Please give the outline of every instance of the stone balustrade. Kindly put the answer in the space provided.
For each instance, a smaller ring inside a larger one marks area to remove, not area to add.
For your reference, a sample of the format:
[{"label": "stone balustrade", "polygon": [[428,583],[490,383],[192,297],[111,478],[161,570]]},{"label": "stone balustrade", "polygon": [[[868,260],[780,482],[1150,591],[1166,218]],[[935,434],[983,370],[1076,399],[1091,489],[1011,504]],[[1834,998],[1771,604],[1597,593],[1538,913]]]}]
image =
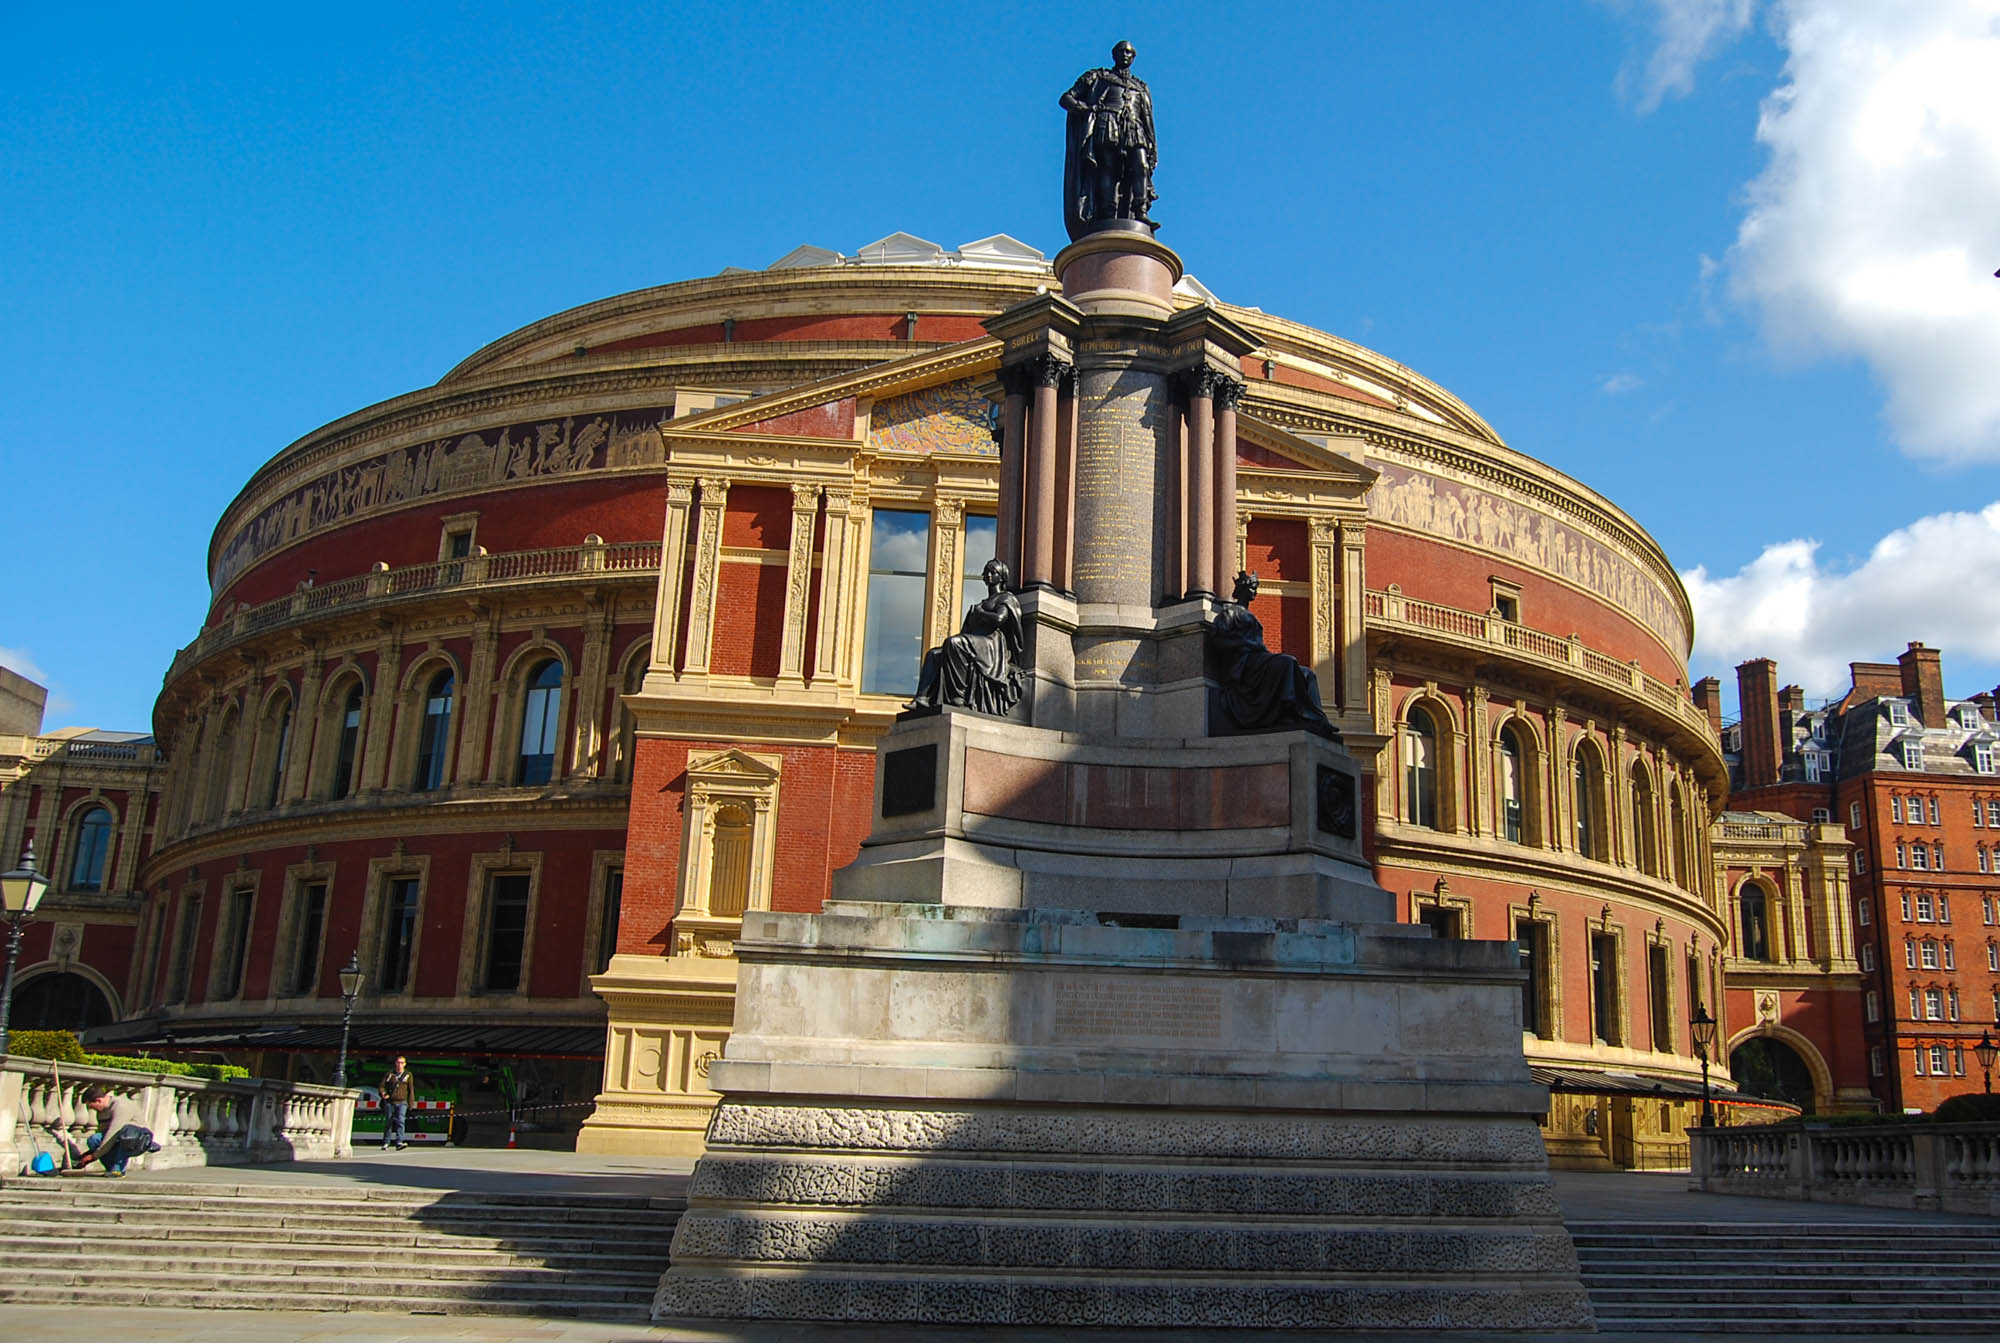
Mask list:
[{"label": "stone balustrade", "polygon": [[1751,1128],[1692,1129],[1692,1188],[1708,1192],[2000,1216],[2000,1123],[1945,1125],[1920,1122],[1835,1128],[1804,1121]]},{"label": "stone balustrade", "polygon": [[0,1064],[0,1174],[24,1171],[37,1151],[60,1152],[59,1134],[80,1145],[97,1128],[96,1117],[83,1103],[80,1093],[92,1083],[136,1098],[161,1150],[143,1159],[143,1168],[156,1169],[325,1159],[349,1154],[356,1091],[262,1079],[217,1081],[125,1070],[63,1065],[8,1055]]},{"label": "stone balustrade", "polygon": [[1365,613],[1370,625],[1384,629],[1404,628],[1466,646],[1501,645],[1528,661],[1560,665],[1579,677],[1641,698],[1703,735],[1708,732],[1705,714],[1691,703],[1685,685],[1660,681],[1643,670],[1637,661],[1624,662],[1584,645],[1578,637],[1559,638],[1489,613],[1474,612],[1408,597],[1393,586],[1387,591],[1368,591],[1365,595]]},{"label": "stone balustrade", "polygon": [[608,574],[657,575],[661,552],[660,542],[606,543],[593,537],[583,545],[516,552],[484,553],[396,568],[380,563],[371,571],[333,582],[311,586],[216,618],[195,641],[178,652],[166,678],[170,681],[194,663],[244,639],[324,615],[436,593],[511,584],[533,584],[567,580],[596,581]]}]

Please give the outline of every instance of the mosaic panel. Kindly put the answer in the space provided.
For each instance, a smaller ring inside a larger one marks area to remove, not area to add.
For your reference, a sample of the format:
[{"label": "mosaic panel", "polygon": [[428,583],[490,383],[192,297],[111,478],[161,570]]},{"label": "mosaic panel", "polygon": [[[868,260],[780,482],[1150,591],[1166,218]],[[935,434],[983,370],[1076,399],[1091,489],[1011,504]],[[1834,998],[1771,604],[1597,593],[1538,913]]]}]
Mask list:
[{"label": "mosaic panel", "polygon": [[870,418],[869,447],[879,450],[916,453],[945,452],[997,457],[999,450],[992,432],[998,407],[981,394],[971,380],[963,380],[876,400]]}]

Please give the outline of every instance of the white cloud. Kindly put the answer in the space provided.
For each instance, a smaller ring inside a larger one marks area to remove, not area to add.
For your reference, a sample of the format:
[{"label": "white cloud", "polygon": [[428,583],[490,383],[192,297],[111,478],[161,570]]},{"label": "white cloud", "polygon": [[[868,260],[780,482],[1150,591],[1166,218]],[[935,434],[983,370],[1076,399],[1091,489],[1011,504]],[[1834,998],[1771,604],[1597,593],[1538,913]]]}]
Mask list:
[{"label": "white cloud", "polygon": [[1783,83],[1765,100],[1756,136],[1773,157],[1746,190],[1748,209],[1726,263],[1731,295],[1753,306],[1773,347],[1794,357],[1860,357],[1887,392],[1886,419],[1899,444],[1912,455],[1950,460],[2000,460],[2000,285],[1991,272],[2000,264],[2000,0],[1782,0],[1772,9],[1775,35],[1788,54]]},{"label": "white cloud", "polygon": [[1635,98],[1639,111],[1652,112],[1669,93],[1682,97],[1692,90],[1697,64],[1747,30],[1755,8],[1755,0],[1647,0],[1657,44],[1642,68],[1629,64],[1619,72],[1618,87],[1622,95]]},{"label": "white cloud", "polygon": [[1609,396],[1618,396],[1635,390],[1644,385],[1644,380],[1638,375],[1629,371],[1622,371],[1600,378],[1599,388],[1602,393]]},{"label": "white cloud", "polygon": [[1921,518],[1882,537],[1862,563],[1842,573],[1821,564],[1817,540],[1796,539],[1773,544],[1735,574],[1712,578],[1703,566],[1681,574],[1695,608],[1696,632],[1693,667],[1729,680],[1735,663],[1759,656],[1777,660],[1783,680],[1801,684],[1813,696],[1830,696],[1845,690],[1849,661],[1889,659],[1915,639],[1974,662],[2000,662],[2000,585],[1988,580],[2000,570],[2000,501],[1977,512],[1951,512]]},{"label": "white cloud", "polygon": [[48,676],[25,650],[0,646],[0,665],[5,667],[44,686],[48,684]]}]

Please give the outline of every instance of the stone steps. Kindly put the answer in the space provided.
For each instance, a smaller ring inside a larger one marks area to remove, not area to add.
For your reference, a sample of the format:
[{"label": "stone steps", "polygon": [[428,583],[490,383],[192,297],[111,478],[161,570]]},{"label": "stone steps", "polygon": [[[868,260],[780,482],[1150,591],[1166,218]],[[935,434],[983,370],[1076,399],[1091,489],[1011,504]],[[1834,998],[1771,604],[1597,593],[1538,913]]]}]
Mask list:
[{"label": "stone steps", "polygon": [[1837,1223],[1804,1230],[1797,1224],[1656,1224],[1573,1223],[1570,1228],[1600,1330],[1633,1332],[1830,1334],[1891,1332],[1990,1336],[2000,1328],[2000,1227],[1989,1223],[1955,1226],[1890,1223]]},{"label": "stone steps", "polygon": [[287,1186],[87,1181],[79,1179],[0,1181],[0,1302],[220,1308],[285,1308],[459,1314],[523,1314],[633,1320],[645,1318],[679,1215],[679,1200],[603,1195],[483,1195],[420,1189],[310,1190]]}]

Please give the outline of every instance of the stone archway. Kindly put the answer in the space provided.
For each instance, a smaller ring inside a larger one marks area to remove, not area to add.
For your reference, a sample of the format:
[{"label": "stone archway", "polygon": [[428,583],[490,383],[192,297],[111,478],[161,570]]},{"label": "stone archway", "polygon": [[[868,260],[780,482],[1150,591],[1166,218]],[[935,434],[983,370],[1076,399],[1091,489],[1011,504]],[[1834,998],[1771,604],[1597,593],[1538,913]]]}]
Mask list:
[{"label": "stone archway", "polygon": [[1769,1028],[1744,1034],[1734,1044],[1729,1053],[1730,1070],[1737,1087],[1743,1094],[1797,1105],[1807,1115],[1825,1110],[1830,1102],[1830,1076],[1812,1044],[1792,1032]]},{"label": "stone archway", "polygon": [[116,1010],[110,997],[94,980],[73,970],[36,975],[16,984],[9,1022],[11,1030],[66,1030],[77,1033],[110,1023],[116,1019]]}]

